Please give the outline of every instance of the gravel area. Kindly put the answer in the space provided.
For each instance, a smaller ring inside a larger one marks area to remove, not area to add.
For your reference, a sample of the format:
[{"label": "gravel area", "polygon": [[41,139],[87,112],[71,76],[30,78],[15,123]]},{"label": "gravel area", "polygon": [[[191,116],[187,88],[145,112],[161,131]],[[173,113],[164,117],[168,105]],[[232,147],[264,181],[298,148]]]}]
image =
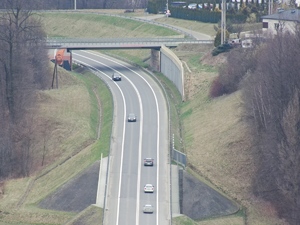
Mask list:
[{"label": "gravel area", "polygon": [[[189,174],[180,168],[179,173],[179,195],[180,213],[185,215],[195,220],[197,220],[209,217],[218,217],[232,214],[238,211],[239,207],[233,202],[218,192]],[[42,208],[60,211],[79,212],[85,209],[96,202],[99,168],[100,163],[96,162],[81,174],[68,182],[57,190],[57,191],[43,200],[39,205]]]},{"label": "gravel area", "polygon": [[39,206],[42,208],[60,211],[79,212],[83,210],[92,204],[96,203],[97,190],[99,170],[100,162],[98,161],[84,171],[78,176],[71,180],[65,184],[52,194],[40,202]]},{"label": "gravel area", "polygon": [[238,211],[239,207],[233,202],[215,190],[204,183],[195,178],[183,170],[179,170],[179,178],[180,200],[180,205],[181,213],[195,220],[203,219],[210,217],[218,217],[232,214]]}]

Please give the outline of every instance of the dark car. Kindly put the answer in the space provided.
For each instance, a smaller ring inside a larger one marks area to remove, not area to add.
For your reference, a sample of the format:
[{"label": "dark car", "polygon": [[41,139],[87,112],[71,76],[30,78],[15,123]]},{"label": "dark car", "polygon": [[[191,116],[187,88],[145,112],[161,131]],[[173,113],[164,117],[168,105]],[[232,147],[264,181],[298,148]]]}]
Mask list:
[{"label": "dark car", "polygon": [[116,73],[113,73],[112,78],[112,80],[117,81],[121,81],[121,79],[122,79],[120,74]]},{"label": "dark car", "polygon": [[151,158],[145,158],[144,161],[144,166],[153,166],[153,164],[154,160]]},{"label": "dark car", "polygon": [[128,122],[136,122],[136,117],[134,113],[130,113],[128,116]]}]

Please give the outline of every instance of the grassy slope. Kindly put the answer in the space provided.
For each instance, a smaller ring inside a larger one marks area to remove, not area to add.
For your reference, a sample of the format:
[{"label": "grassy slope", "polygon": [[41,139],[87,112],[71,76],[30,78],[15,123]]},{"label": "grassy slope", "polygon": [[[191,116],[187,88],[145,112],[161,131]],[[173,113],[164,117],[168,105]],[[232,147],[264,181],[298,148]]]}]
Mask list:
[{"label": "grassy slope", "polygon": [[[185,74],[188,81],[189,97],[188,101],[180,105],[181,116],[184,126],[183,134],[185,149],[188,155],[191,166],[201,175],[211,181],[220,189],[247,207],[247,218],[248,224],[280,224],[274,215],[274,210],[267,204],[263,204],[250,195],[249,185],[251,181],[248,177],[254,172],[254,166],[249,153],[250,145],[245,126],[241,119],[241,110],[239,93],[212,100],[207,99],[207,92],[211,81],[217,74],[217,69],[203,64],[198,60],[205,54],[201,51],[190,54],[183,50],[175,53],[184,61],[193,72]],[[86,91],[85,85],[93,80],[84,82],[75,77],[71,78],[69,74],[65,74],[64,85],[58,90],[51,90],[39,93],[41,100],[40,109],[45,120],[49,119],[51,123],[55,116],[54,124],[58,124],[58,128],[54,129],[58,136],[51,136],[53,140],[60,140],[59,137],[65,137],[60,146],[50,146],[53,142],[49,140],[49,151],[47,157],[57,157],[57,150],[61,150],[62,160],[69,155],[75,153],[79,149],[83,149],[80,153],[73,157],[61,166],[56,167],[60,160],[56,164],[48,166],[37,175],[54,168],[51,172],[39,179],[35,176],[22,179],[12,180],[6,184],[5,193],[0,202],[0,225],[9,223],[14,224],[61,224],[73,218],[75,214],[38,209],[35,205],[44,197],[91,163],[96,160],[100,153],[94,150],[96,145],[103,145],[100,140],[92,145],[87,145],[95,140],[95,127],[91,127],[92,121],[97,120],[97,115],[93,115],[97,110],[94,93]],[[49,36],[114,37],[115,32],[114,25],[119,24],[113,20],[103,18],[106,24],[102,24],[96,15],[43,14],[45,25]],[[240,214],[229,217],[196,222],[180,217],[173,220],[176,225],[195,224],[203,225],[210,224],[235,224],[240,225],[244,223]],[[191,27],[209,35],[213,35],[212,25],[193,22],[188,22],[169,18],[165,23],[170,23],[178,26]],[[117,29],[119,33],[133,37],[141,32],[147,32],[146,26],[129,22],[128,32],[125,24]],[[122,57],[129,56],[136,59],[138,63],[143,63],[142,59],[149,55],[149,50],[137,51],[122,51]],[[110,109],[103,118],[107,119],[103,129],[108,132],[102,135],[107,141],[110,135],[109,118]],[[171,35],[173,31],[165,33],[154,28],[143,36],[150,36],[154,29],[160,36]],[[24,195],[24,203],[17,211],[16,207]],[[27,195],[25,195],[27,188],[34,184]],[[108,149],[108,146],[100,146],[101,149]],[[76,106],[79,101],[84,105]],[[97,88],[98,92],[106,88]],[[96,29],[87,29],[92,27],[99,27]],[[77,119],[81,123],[74,123]],[[104,96],[110,95],[107,92]]]},{"label": "grassy slope", "polygon": [[[36,112],[36,121],[46,121],[50,124],[47,136],[48,137],[46,146],[47,150],[46,161],[53,162],[44,167],[34,176],[27,178],[12,180],[6,183],[5,194],[0,202],[0,209],[2,212],[0,221],[5,224],[9,223],[16,224],[62,224],[74,217],[74,213],[60,212],[40,209],[35,206],[38,202],[57,188],[100,158],[101,152],[105,157],[108,153],[111,129],[112,111],[112,105],[110,93],[105,84],[101,82],[94,75],[87,73],[83,76],[72,74],[60,69],[59,74],[60,88],[52,90],[42,91],[38,93],[39,97],[39,107]],[[96,139],[99,120],[99,106],[103,114],[101,125],[101,135],[99,140]],[[38,129],[36,136],[39,139],[43,139],[40,133]],[[96,95],[101,97],[101,105],[98,104]],[[40,142],[38,148],[42,149],[43,145]],[[35,158],[41,162],[41,156]]]}]

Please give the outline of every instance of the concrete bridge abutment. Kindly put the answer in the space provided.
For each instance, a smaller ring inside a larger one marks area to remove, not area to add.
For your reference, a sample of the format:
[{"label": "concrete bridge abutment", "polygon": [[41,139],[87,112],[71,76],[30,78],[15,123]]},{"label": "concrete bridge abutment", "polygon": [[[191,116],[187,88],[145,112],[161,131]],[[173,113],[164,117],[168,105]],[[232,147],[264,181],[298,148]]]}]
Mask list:
[{"label": "concrete bridge abutment", "polygon": [[150,65],[153,71],[160,72],[160,49],[151,49],[151,60]]}]

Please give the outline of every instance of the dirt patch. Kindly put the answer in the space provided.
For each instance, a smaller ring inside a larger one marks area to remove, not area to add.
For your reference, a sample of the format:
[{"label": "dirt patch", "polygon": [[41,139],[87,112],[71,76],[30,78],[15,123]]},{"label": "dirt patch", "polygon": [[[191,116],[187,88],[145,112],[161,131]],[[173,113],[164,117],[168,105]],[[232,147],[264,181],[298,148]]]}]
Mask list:
[{"label": "dirt patch", "polygon": [[229,53],[223,53],[219,54],[216,56],[212,56],[211,51],[208,51],[200,60],[201,63],[206,65],[215,66],[220,66],[225,63],[227,62],[227,54]]}]

